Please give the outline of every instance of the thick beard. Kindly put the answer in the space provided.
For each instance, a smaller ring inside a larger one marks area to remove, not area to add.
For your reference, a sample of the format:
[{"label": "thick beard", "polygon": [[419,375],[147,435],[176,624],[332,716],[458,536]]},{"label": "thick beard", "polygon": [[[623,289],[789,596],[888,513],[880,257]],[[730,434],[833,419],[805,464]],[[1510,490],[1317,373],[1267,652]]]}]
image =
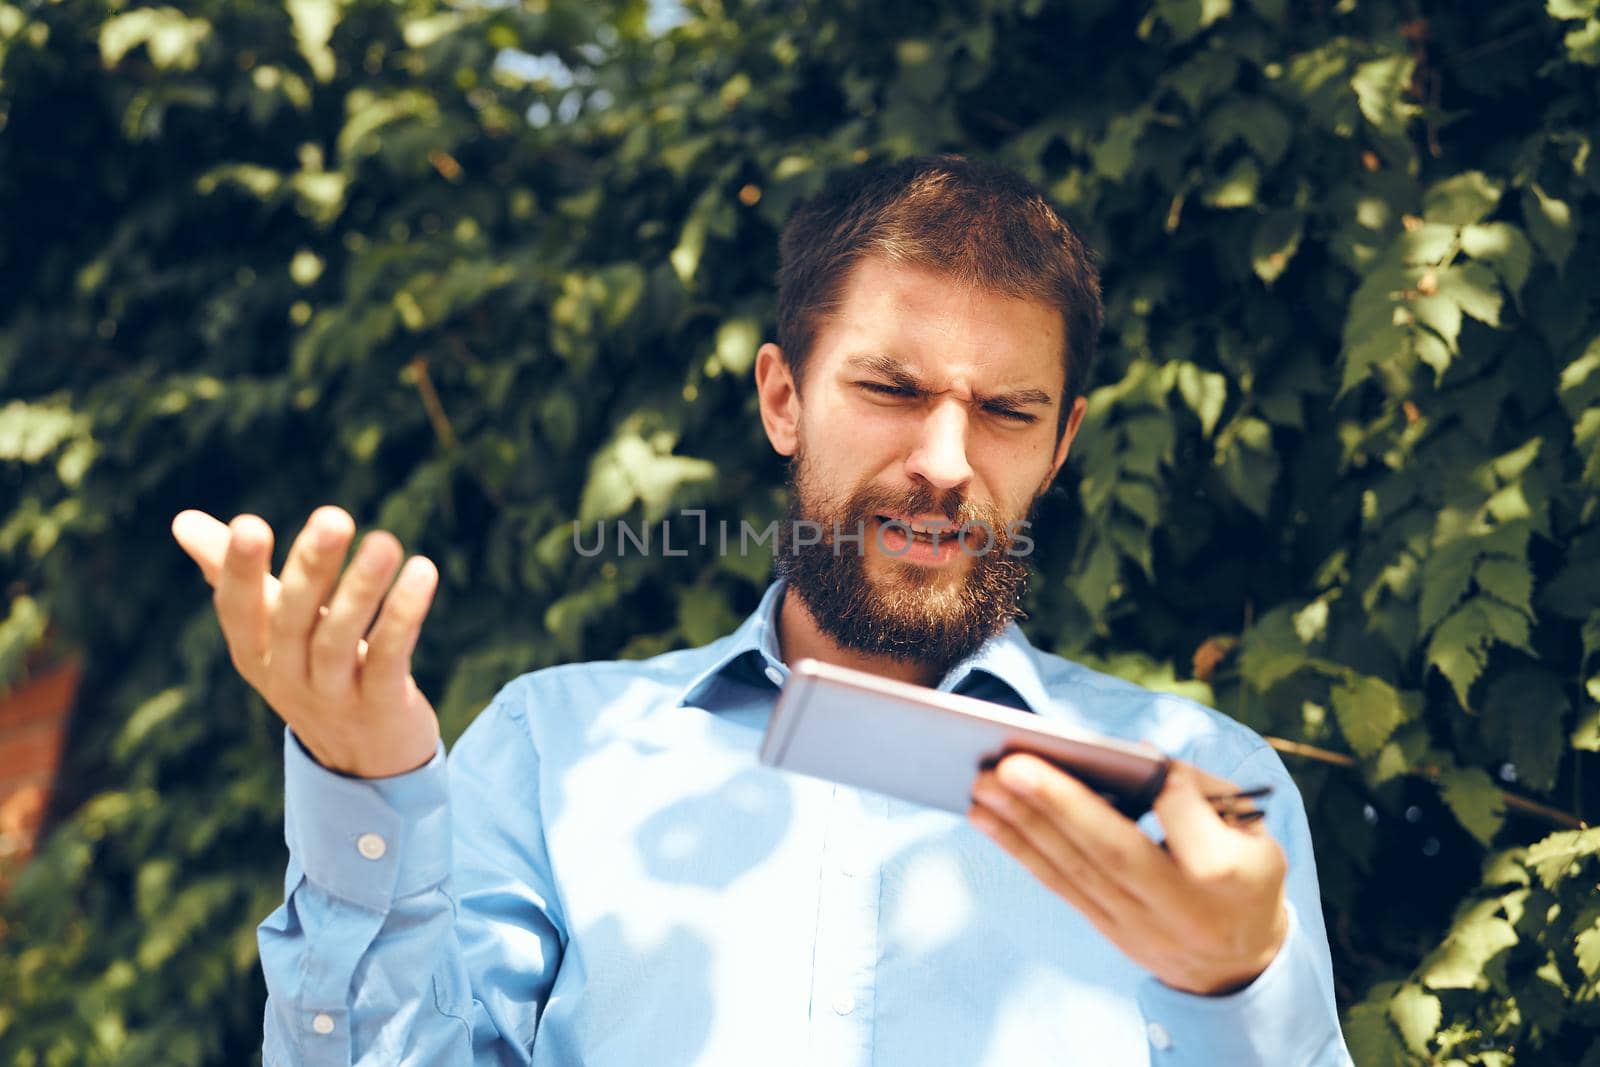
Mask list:
[{"label": "thick beard", "polygon": [[[1004,630],[1011,619],[1022,614],[1020,603],[1030,572],[1024,557],[1007,551],[1015,542],[1007,518],[991,507],[981,507],[953,492],[941,495],[925,484],[901,492],[861,485],[840,503],[819,492],[801,450],[797,450],[790,467],[788,513],[776,540],[776,571],[803,603],[821,630],[841,648],[868,655],[931,665],[942,675]],[[994,536],[988,551],[971,550],[971,563],[962,579],[953,583],[943,568],[926,567],[887,556],[879,578],[868,576],[866,554],[874,552],[873,521],[878,514],[944,514],[954,523],[951,534],[964,523],[982,523]],[[801,529],[822,532],[819,544],[801,544],[794,535],[797,522]],[[842,534],[865,533],[862,542],[842,541],[835,552],[834,523]],[[1031,520],[1039,497],[1037,493],[1026,515]]]}]

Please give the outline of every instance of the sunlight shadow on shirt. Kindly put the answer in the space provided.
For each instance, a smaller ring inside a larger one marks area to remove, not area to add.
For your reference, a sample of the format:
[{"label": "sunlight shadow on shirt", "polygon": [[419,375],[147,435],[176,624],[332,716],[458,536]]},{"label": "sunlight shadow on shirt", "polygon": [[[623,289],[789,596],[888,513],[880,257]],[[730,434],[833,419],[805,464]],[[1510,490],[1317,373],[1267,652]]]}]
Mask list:
[{"label": "sunlight shadow on shirt", "polygon": [[[695,1063],[703,1061],[712,1027],[714,1003],[709,974],[712,961],[712,948],[685,926],[674,926],[654,945],[640,946],[620,917],[609,916],[587,927],[577,941],[582,951],[568,951],[544,1013],[538,1036],[538,1064],[631,1064],[642,1035],[648,1035],[657,1063]],[[601,1035],[609,1033],[623,1037],[610,1053]],[[603,981],[590,981],[591,974],[603,976]]]},{"label": "sunlight shadow on shirt", "polygon": [[721,889],[765,860],[784,837],[790,822],[791,795],[779,773],[760,767],[748,769],[699,794],[685,797],[654,813],[639,826],[636,838],[647,873],[661,882]]}]

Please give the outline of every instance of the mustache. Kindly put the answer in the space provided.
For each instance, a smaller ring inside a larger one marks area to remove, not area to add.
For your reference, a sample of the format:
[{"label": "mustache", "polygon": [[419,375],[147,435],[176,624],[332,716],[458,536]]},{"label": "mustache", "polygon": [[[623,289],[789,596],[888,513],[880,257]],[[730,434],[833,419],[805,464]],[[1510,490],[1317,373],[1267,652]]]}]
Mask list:
[{"label": "mustache", "polygon": [[919,486],[911,489],[900,491],[879,487],[866,488],[853,495],[847,503],[846,512],[861,519],[879,514],[912,515],[939,514],[956,526],[970,523],[998,527],[998,509],[978,506],[957,491],[939,492],[928,486]]}]

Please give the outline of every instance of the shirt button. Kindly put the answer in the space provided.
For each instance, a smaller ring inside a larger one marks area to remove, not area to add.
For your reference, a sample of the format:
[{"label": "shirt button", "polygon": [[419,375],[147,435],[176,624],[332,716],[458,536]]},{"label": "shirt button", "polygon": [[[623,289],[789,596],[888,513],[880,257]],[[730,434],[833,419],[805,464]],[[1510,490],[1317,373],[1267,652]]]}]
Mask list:
[{"label": "shirt button", "polygon": [[383,837],[375,833],[370,832],[361,835],[356,842],[358,852],[366,859],[375,861],[382,858],[386,852],[387,846]]},{"label": "shirt button", "polygon": [[1171,1048],[1172,1042],[1170,1035],[1163,1025],[1157,1022],[1152,1022],[1147,1025],[1147,1036],[1152,1046],[1159,1051],[1165,1051]]},{"label": "shirt button", "polygon": [[781,687],[785,681],[785,676],[782,670],[775,665],[769,664],[765,669],[765,676],[776,685]]},{"label": "shirt button", "polygon": [[315,1032],[322,1035],[326,1035],[332,1033],[335,1028],[335,1023],[331,1015],[324,1013],[319,1013],[312,1019],[312,1027]]},{"label": "shirt button", "polygon": [[852,996],[847,993],[841,993],[834,998],[833,1007],[836,1013],[842,1016],[848,1015],[855,1009],[855,1002]]}]

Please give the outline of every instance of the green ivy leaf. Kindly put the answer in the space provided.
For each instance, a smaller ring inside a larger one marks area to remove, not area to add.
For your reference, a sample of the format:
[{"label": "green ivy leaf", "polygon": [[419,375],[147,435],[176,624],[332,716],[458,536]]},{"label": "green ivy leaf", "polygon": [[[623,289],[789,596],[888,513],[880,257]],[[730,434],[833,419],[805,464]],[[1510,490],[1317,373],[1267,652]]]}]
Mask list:
[{"label": "green ivy leaf", "polygon": [[1479,587],[1500,601],[1528,615],[1532,614],[1531,601],[1533,585],[1533,574],[1527,559],[1494,555],[1486,556],[1477,563],[1473,576]]},{"label": "green ivy leaf", "polygon": [[1236,141],[1241,141],[1249,146],[1255,156],[1269,168],[1276,165],[1282,158],[1292,138],[1292,126],[1283,112],[1266,98],[1255,96],[1234,96],[1226,99],[1207,116],[1204,126],[1207,143],[1213,152],[1218,152]]},{"label": "green ivy leaf", "polygon": [[188,17],[173,7],[150,7],[116,15],[105,22],[99,34],[99,44],[102,60],[108,66],[117,66],[129,52],[143,44],[152,63],[159,69],[191,70],[198,64],[200,45],[211,37],[213,26],[202,19]]},{"label": "green ivy leaf", "polygon": [[[1458,343],[1463,318],[1461,305],[1455,300],[1444,295],[1413,297],[1406,305],[1416,320],[1439,336],[1452,358],[1458,351]],[[1434,369],[1442,374],[1446,367],[1434,365]],[[1434,360],[1424,359],[1433,366]]]},{"label": "green ivy leaf", "polygon": [[1575,941],[1575,956],[1581,970],[1592,982],[1600,978],[1600,922],[1577,934]]},{"label": "green ivy leaf", "polygon": [[66,405],[54,403],[30,403],[14,400],[0,408],[0,461],[37,463],[51,455],[57,448],[89,430],[89,420]]},{"label": "green ivy leaf", "polygon": [[1414,76],[1415,61],[1410,55],[1396,54],[1362,63],[1351,80],[1351,86],[1355,90],[1362,115],[1384,136],[1397,140],[1403,138],[1406,125],[1420,110],[1407,99],[1409,86]]},{"label": "green ivy leaf", "polygon": [[1304,218],[1298,211],[1283,209],[1268,212],[1257,225],[1252,238],[1251,251],[1251,268],[1263,282],[1270,286],[1283,274],[1299,248],[1303,232]]},{"label": "green ivy leaf", "polygon": [[1477,223],[1494,210],[1500,199],[1503,187],[1480,171],[1470,170],[1452,176],[1433,185],[1424,195],[1424,215],[1428,220],[1459,228]]},{"label": "green ivy leaf", "polygon": [[1109,122],[1105,134],[1090,150],[1091,159],[1097,173],[1111,181],[1120,181],[1128,175],[1136,158],[1136,150],[1148,124],[1148,117],[1141,113],[1116,115]]},{"label": "green ivy leaf", "polygon": [[1409,1067],[1412,1062],[1401,1037],[1395,1028],[1388,1001],[1390,983],[1374,988],[1366,1001],[1353,1007],[1345,1016],[1342,1027],[1348,1049],[1354,1061],[1362,1067]]},{"label": "green ivy leaf", "polygon": [[1495,914],[1499,906],[1498,901],[1479,902],[1457,923],[1442,946],[1423,963],[1418,973],[1423,985],[1431,989],[1479,989],[1488,984],[1485,969],[1491,960],[1505,950],[1517,945],[1521,939],[1511,923]]},{"label": "green ivy leaf", "polygon": [[1271,438],[1271,428],[1264,420],[1250,416],[1233,419],[1218,436],[1215,462],[1224,480],[1240,502],[1263,518],[1268,512],[1272,492],[1278,478],[1279,462]]},{"label": "green ivy leaf", "polygon": [[1528,848],[1525,863],[1536,875],[1545,888],[1554,892],[1569,874],[1577,869],[1577,865],[1600,851],[1600,828],[1555,832]]},{"label": "green ivy leaf", "polygon": [[1177,368],[1176,381],[1180,394],[1189,408],[1200,420],[1202,432],[1206,437],[1210,436],[1221,414],[1227,398],[1227,379],[1220,373],[1203,371],[1192,363],[1182,363]]},{"label": "green ivy leaf", "polygon": [[1202,201],[1218,209],[1235,209],[1247,207],[1256,204],[1261,178],[1260,166],[1252,156],[1242,156],[1223,174],[1205,187],[1201,194]]},{"label": "green ivy leaf", "polygon": [[731,608],[725,595],[719,590],[711,586],[695,585],[680,589],[677,608],[677,623],[686,641],[693,646],[704,645],[732,631],[742,620]]},{"label": "green ivy leaf", "polygon": [[1177,41],[1185,41],[1231,13],[1233,0],[1157,0],[1155,11],[1159,18],[1168,25]]},{"label": "green ivy leaf", "polygon": [[1496,276],[1482,264],[1469,263],[1442,269],[1438,275],[1439,294],[1443,298],[1453,302],[1467,315],[1492,327],[1499,327],[1502,301]]},{"label": "green ivy leaf", "polygon": [[761,343],[758,324],[748,316],[725,320],[718,328],[716,339],[716,357],[726,371],[741,376],[747,374],[754,363],[756,352]]},{"label": "green ivy leaf", "polygon": [[28,656],[38,648],[46,632],[48,618],[35,598],[23,594],[14,596],[8,606],[5,618],[0,621],[0,695],[5,694],[21,674]]},{"label": "green ivy leaf", "polygon": [[1488,845],[1504,821],[1505,811],[1503,795],[1487,773],[1477,768],[1452,768],[1443,772],[1440,778],[1443,800],[1461,824],[1483,844]]},{"label": "green ivy leaf", "polygon": [[1348,684],[1336,686],[1331,693],[1331,700],[1340,729],[1356,754],[1364,759],[1374,756],[1398,727],[1410,717],[1410,712],[1397,691],[1385,681],[1371,676],[1363,676]]},{"label": "green ivy leaf", "polygon": [[1505,222],[1467,225],[1461,232],[1460,240],[1463,251],[1474,259],[1488,263],[1499,275],[1508,291],[1514,294],[1520,293],[1531,269],[1533,249],[1522,230]]},{"label": "green ivy leaf", "polygon": [[1576,243],[1576,224],[1571,207],[1564,201],[1547,195],[1537,183],[1526,186],[1522,196],[1522,211],[1525,224],[1533,241],[1560,271],[1564,268]]},{"label": "green ivy leaf", "polygon": [[1519,781],[1536,790],[1547,792],[1554,787],[1566,739],[1564,724],[1570,704],[1560,679],[1541,668],[1525,668],[1498,675],[1486,688],[1482,712],[1486,740],[1497,748],[1508,752]]},{"label": "green ivy leaf", "polygon": [[1443,1019],[1443,1008],[1438,997],[1417,985],[1407,983],[1390,1000],[1389,1013],[1409,1049],[1418,1056],[1426,1056]]},{"label": "green ivy leaf", "polygon": [[1568,739],[1573,748],[1583,751],[1600,751],[1600,691],[1600,675],[1588,680],[1586,687],[1591,703],[1580,716],[1577,724]]},{"label": "green ivy leaf", "polygon": [[[1562,404],[1570,417],[1577,419],[1589,408],[1600,402],[1600,334],[1591,339],[1579,356],[1564,367],[1560,375],[1558,389]],[[0,412],[0,425],[3,425],[3,412]]]},{"label": "green ivy leaf", "polygon": [[1478,547],[1468,538],[1456,538],[1436,547],[1424,557],[1421,567],[1421,594],[1419,602],[1419,624],[1424,633],[1431,631],[1470,591]]},{"label": "green ivy leaf", "polygon": [[1527,615],[1490,597],[1478,596],[1468,600],[1448,616],[1434,631],[1429,641],[1427,661],[1450,681],[1463,707],[1470,707],[1469,691],[1486,665],[1489,647],[1496,642],[1532,654]]},{"label": "green ivy leaf", "polygon": [[1256,691],[1264,692],[1309,664],[1311,660],[1297,632],[1293,619],[1294,613],[1291,606],[1280,605],[1262,617],[1244,633],[1241,644],[1240,667],[1243,676]]}]

